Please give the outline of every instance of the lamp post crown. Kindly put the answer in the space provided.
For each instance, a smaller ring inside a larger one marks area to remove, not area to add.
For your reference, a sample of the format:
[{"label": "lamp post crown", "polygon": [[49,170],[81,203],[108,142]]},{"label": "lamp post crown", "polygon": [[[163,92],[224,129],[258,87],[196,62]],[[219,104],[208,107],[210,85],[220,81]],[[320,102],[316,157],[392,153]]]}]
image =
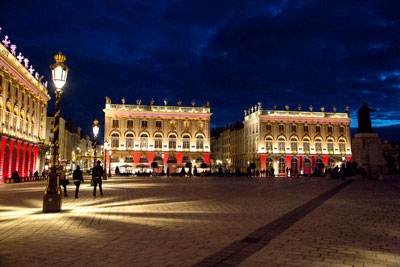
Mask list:
[{"label": "lamp post crown", "polygon": [[64,63],[66,61],[66,57],[63,55],[62,54],[60,51],[58,54],[54,56],[55,61],[58,63]]}]

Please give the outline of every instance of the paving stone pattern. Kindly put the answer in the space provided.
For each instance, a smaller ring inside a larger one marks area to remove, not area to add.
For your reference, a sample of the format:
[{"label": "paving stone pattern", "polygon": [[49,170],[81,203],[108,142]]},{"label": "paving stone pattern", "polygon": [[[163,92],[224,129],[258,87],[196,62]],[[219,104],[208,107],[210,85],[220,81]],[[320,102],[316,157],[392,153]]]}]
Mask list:
[{"label": "paving stone pattern", "polygon": [[[81,186],[80,199],[73,198],[73,184],[68,186],[70,196],[63,199],[63,213],[42,214],[42,201],[45,181],[16,184],[0,184],[0,266],[191,266],[214,254],[233,243],[248,238],[250,234],[342,183],[342,181],[313,178],[288,179],[209,178],[136,178],[113,178],[103,183],[104,197],[93,198],[89,181]],[[399,245],[400,227],[398,214],[400,190],[397,181],[388,183],[355,181],[295,223],[241,263],[244,266],[288,266],[293,265],[316,266],[353,264],[357,266],[379,264],[393,266],[399,263]]]}]

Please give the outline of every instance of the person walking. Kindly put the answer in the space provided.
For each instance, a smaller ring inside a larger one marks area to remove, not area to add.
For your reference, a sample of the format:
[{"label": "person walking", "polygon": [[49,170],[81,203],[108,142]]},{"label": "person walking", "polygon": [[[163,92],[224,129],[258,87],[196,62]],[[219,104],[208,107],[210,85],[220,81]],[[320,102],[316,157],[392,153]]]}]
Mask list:
[{"label": "person walking", "polygon": [[64,196],[67,197],[68,197],[67,190],[67,186],[69,183],[69,182],[66,178],[64,169],[62,165],[60,165],[58,171],[60,179],[60,183],[63,187],[64,189]]},{"label": "person walking", "polygon": [[97,160],[97,164],[93,169],[92,174],[92,178],[94,182],[93,195],[95,197],[96,197],[96,193],[97,183],[99,186],[100,195],[103,196],[102,185],[102,181],[103,169],[101,165],[99,164],[102,162],[98,161]]},{"label": "person walking", "polygon": [[39,180],[39,174],[37,170],[34,172],[34,180]]},{"label": "person walking", "polygon": [[74,170],[73,175],[73,180],[76,187],[75,194],[75,198],[78,198],[79,189],[81,181],[82,183],[84,182],[83,177],[82,170],[81,172],[80,167],[81,166],[77,165],[77,169]]}]

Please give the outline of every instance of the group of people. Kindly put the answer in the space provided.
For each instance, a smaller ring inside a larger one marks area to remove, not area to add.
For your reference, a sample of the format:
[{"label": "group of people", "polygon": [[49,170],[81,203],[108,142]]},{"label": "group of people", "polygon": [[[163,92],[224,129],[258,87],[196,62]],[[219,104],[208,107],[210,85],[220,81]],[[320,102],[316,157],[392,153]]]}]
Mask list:
[{"label": "group of people", "polygon": [[[21,182],[21,178],[18,171],[16,170],[15,169],[12,173],[11,177],[14,183],[19,183]],[[36,170],[32,176],[32,170],[29,170],[29,177],[33,177],[33,180],[38,180],[40,179],[39,172]],[[44,171],[42,174],[44,180],[45,176]]]},{"label": "group of people", "polygon": [[[101,165],[100,166],[101,161],[97,161],[97,165],[93,168],[92,173],[92,181],[91,183],[94,188],[93,189],[93,196],[96,197],[97,185],[99,186],[100,195],[103,196],[102,183],[103,169]],[[75,198],[79,198],[79,190],[80,184],[84,182],[82,170],[81,170],[79,165],[77,165],[77,167],[74,171],[72,177],[74,183],[76,187],[75,190]],[[60,166],[59,171],[60,179],[60,183],[63,187],[64,191],[64,196],[68,198],[67,188],[67,184],[68,186],[69,182],[65,175],[65,172],[62,166]]]}]

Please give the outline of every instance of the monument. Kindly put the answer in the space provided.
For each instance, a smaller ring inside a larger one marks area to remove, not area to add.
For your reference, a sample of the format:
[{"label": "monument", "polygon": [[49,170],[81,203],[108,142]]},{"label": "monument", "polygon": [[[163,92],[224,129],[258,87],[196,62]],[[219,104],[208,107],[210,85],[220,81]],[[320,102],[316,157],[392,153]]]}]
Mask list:
[{"label": "monument", "polygon": [[353,160],[357,162],[358,166],[366,170],[369,178],[374,178],[372,179],[380,178],[385,165],[386,165],[382,152],[382,145],[381,140],[378,134],[373,132],[371,122],[370,116],[370,112],[376,112],[376,110],[369,108],[367,103],[363,103],[362,107],[358,111],[358,130],[352,142]]}]

